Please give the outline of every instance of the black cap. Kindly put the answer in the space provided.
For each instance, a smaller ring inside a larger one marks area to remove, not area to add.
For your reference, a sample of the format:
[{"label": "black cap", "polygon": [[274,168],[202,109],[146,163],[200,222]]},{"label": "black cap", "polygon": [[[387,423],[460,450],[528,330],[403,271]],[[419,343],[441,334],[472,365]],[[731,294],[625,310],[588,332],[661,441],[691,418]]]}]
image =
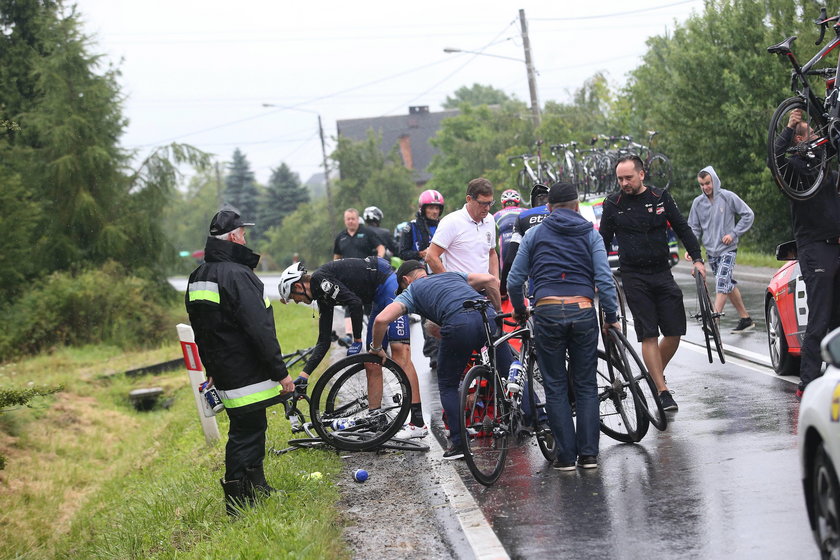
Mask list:
[{"label": "black cap", "polygon": [[213,218],[210,223],[209,234],[213,236],[223,235],[240,227],[249,226],[254,226],[255,224],[242,221],[239,214],[233,210],[220,210]]},{"label": "black cap", "polygon": [[416,260],[409,260],[402,263],[396,273],[397,274],[398,288],[395,294],[400,294],[404,289],[400,284],[403,277],[408,275],[412,272],[419,269],[425,269],[425,265],[420,262]]},{"label": "black cap", "polygon": [[548,195],[548,203],[553,204],[562,203],[577,200],[579,196],[577,189],[573,184],[565,182],[557,182],[551,186]]}]

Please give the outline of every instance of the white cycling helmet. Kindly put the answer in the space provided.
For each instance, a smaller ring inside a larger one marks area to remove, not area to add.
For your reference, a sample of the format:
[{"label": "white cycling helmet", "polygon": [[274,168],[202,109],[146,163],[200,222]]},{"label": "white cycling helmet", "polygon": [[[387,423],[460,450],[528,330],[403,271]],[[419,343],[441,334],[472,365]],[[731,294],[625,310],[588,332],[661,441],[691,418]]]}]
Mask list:
[{"label": "white cycling helmet", "polygon": [[501,195],[501,203],[503,207],[510,205],[519,205],[521,202],[521,196],[519,192],[513,189],[506,189]]},{"label": "white cycling helmet", "polygon": [[376,222],[378,225],[382,220],[383,216],[383,212],[379,208],[374,206],[371,206],[364,209],[363,218],[366,223],[372,222]]},{"label": "white cycling helmet", "polygon": [[280,297],[283,303],[288,303],[290,297],[293,284],[299,282],[300,280],[307,272],[302,263],[298,262],[291,265],[284,270],[281,275],[278,287]]}]

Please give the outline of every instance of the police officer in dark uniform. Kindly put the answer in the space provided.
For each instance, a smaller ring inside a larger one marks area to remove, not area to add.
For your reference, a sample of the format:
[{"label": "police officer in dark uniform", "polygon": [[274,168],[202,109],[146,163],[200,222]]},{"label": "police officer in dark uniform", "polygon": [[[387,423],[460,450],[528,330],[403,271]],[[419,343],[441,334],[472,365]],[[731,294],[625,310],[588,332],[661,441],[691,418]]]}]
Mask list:
[{"label": "police officer in dark uniform", "polygon": [[254,503],[256,498],[274,491],[265,478],[263,466],[267,425],[266,408],[281,401],[281,394],[294,391],[294,384],[286,369],[276,335],[273,312],[262,283],[253,271],[261,258],[245,246],[245,226],[255,225],[243,222],[235,210],[222,210],[213,217],[205,249],[205,262],[190,275],[185,301],[201,359],[210,382],[215,386],[229,416],[230,423],[225,453],[225,477],[220,481],[224,491],[227,514],[235,516],[237,508]]}]

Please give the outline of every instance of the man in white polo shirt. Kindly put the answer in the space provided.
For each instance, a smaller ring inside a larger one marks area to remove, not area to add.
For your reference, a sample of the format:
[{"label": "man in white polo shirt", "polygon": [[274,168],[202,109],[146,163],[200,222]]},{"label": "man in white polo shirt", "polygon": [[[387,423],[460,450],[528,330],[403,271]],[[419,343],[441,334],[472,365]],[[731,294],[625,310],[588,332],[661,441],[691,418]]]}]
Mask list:
[{"label": "man in white polo shirt", "polygon": [[433,273],[450,272],[454,271],[466,273],[489,273],[499,278],[499,265],[496,249],[496,226],[493,217],[489,215],[493,200],[493,186],[486,178],[477,178],[469,181],[466,197],[466,203],[463,208],[447,215],[441,220],[428,248],[425,260]]}]

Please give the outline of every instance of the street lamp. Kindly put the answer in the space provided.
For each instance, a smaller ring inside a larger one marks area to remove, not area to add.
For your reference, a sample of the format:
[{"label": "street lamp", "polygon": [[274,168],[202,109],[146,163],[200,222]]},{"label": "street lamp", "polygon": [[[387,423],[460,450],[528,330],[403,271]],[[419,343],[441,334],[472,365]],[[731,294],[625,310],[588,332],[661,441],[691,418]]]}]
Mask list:
[{"label": "street lamp", "polygon": [[324,135],[320,113],[311,110],[294,107],[284,106],[268,103],[262,103],[262,106],[268,108],[275,108],[309,113],[316,114],[318,119],[318,126],[322,152],[322,161],[324,172],[325,192],[327,199],[328,216],[331,234],[335,237],[336,233],[334,230],[333,208],[331,196],[331,190]]},{"label": "street lamp", "polygon": [[473,54],[479,56],[486,56],[516,61],[525,63],[530,96],[532,113],[535,127],[539,127],[541,120],[540,108],[537,94],[536,73],[532,61],[530,44],[524,10],[520,9],[519,14],[525,59],[524,60],[511,57],[475,51],[466,50],[454,48],[443,48],[444,53],[464,53]]}]

